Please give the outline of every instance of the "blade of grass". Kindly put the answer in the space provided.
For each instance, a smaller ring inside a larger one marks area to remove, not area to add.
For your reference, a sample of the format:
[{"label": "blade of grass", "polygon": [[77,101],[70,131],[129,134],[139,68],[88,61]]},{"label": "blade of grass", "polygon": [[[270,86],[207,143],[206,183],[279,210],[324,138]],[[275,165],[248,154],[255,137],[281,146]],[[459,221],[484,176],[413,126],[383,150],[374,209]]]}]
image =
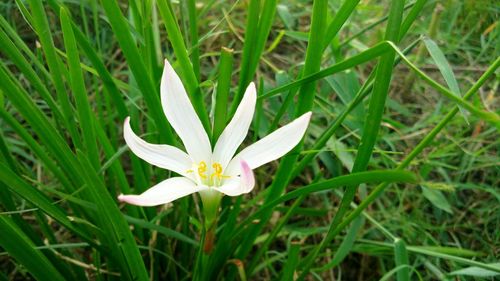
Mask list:
[{"label": "blade of grass", "polygon": [[[391,79],[394,61],[396,53],[391,51],[382,56],[378,65],[371,97],[362,137],[358,148],[358,152],[355,159],[352,172],[357,172],[364,171],[367,166],[373,150],[380,126]],[[342,220],[350,205],[357,191],[357,185],[348,185],[338,209],[329,227],[327,234],[322,240],[306,258],[302,273],[299,277],[299,280],[303,280],[305,276],[321,251],[334,239],[334,230]],[[395,0],[391,4],[388,23],[385,36],[385,40],[394,41],[398,40],[404,4],[404,0]]]},{"label": "blade of grass", "polygon": [[38,280],[62,280],[60,281],[66,280],[61,274],[43,254],[40,250],[36,250],[33,243],[24,233],[24,232],[15,225],[12,220],[4,216],[0,216],[0,227],[3,231],[0,231],[0,245],[13,257],[24,266],[28,270],[30,274]]},{"label": "blade of grass", "polygon": [[193,67],[193,71],[197,80],[200,81],[200,62],[199,58],[200,58],[198,42],[198,29],[197,31],[198,24],[196,6],[196,0],[188,0],[187,5],[189,20],[189,24],[191,52],[191,56],[190,56]]},{"label": "blade of grass", "polygon": [[191,245],[198,246],[199,244],[197,241],[181,233],[176,231],[144,220],[138,219],[134,217],[129,216],[125,216],[125,219],[130,223],[140,227],[143,228],[152,230],[157,231],[162,234],[168,237],[171,237],[180,241],[191,244]]},{"label": "blade of grass", "polygon": [[43,83],[39,76],[33,69],[30,64],[24,57],[17,46],[8,38],[4,30],[0,29],[0,41],[2,42],[2,46],[1,50],[7,57],[11,59],[18,69],[23,73],[47,104],[51,110],[57,120],[62,120],[63,116],[61,111],[59,107]]},{"label": "blade of grass", "polygon": [[324,43],[323,50],[327,48],[331,42],[336,36],[349,17],[353,12],[356,7],[361,0],[345,0],[343,4],[335,15],[332,21],[329,25],[325,34],[325,38]]},{"label": "blade of grass", "polygon": [[259,30],[258,31],[259,20],[260,0],[250,0],[248,6],[246,14],[247,16],[247,20],[245,28],[245,35],[244,39],[243,52],[241,58],[239,78],[238,86],[237,91],[234,97],[230,111],[229,118],[236,110],[237,106],[242,98],[245,89],[252,79],[255,72],[251,70],[251,66],[254,47],[255,47]]},{"label": "blade of grass", "polygon": [[13,77],[12,73],[11,73],[0,60],[0,86],[11,102],[31,126],[38,136],[44,145],[50,152],[53,157],[59,162],[59,166],[65,171],[66,175],[70,175],[74,178],[75,184],[79,183],[78,171],[75,167],[75,159],[70,148],[63,138],[48,120],[44,113],[40,110],[26,92]]},{"label": "blade of grass", "polygon": [[434,80],[427,75],[417,67],[391,42],[387,42],[392,48],[415,73],[419,76],[433,88],[441,94],[451,100],[455,102],[479,118],[489,122],[500,130],[500,116],[496,113],[483,110],[476,107],[472,104],[463,99],[456,95],[452,92],[444,87]]},{"label": "blade of grass", "polygon": [[[316,152],[309,153],[304,156],[301,160],[295,167],[292,173],[292,179],[296,177],[310,162],[323,148],[334,133],[340,127],[344,120],[349,114],[353,110],[360,104],[362,100],[371,93],[373,86],[373,80],[375,76],[376,71],[372,71],[366,81],[360,89],[353,99],[347,106],[339,115],[335,120],[322,134],[319,138],[317,138],[314,145],[310,150]],[[404,55],[408,53],[416,47],[420,40],[416,40],[403,51]],[[402,60],[398,57],[394,64],[394,68]]]},{"label": "blade of grass", "polygon": [[271,97],[283,92],[303,85],[320,79],[325,77],[351,68],[358,65],[372,60],[390,51],[391,47],[387,42],[382,42],[377,44],[371,48],[359,54],[319,71],[305,75],[301,78],[289,83],[271,90],[267,92],[263,95],[257,98],[262,99]]},{"label": "blade of grass", "polygon": [[60,17],[65,46],[68,58],[68,65],[70,77],[70,84],[75,100],[78,115],[78,119],[81,127],[81,132],[83,139],[83,143],[94,167],[94,169],[98,169],[100,165],[99,153],[97,145],[93,120],[93,115],[87,94],[82,71],[80,65],[80,60],[75,38],[71,25],[68,14],[64,8],[61,8],[60,13]]},{"label": "blade of grass", "polygon": [[[20,52],[21,50],[35,66],[39,73],[41,79],[50,79],[50,75],[41,62],[35,55],[32,51],[21,38],[15,29],[11,27],[11,26],[3,16],[4,15],[0,15],[0,25],[4,30],[8,37],[10,37],[12,41]],[[26,11],[27,18],[31,18],[31,17]],[[16,4],[20,4],[19,0],[16,0]],[[28,19],[29,24],[32,20]]]},{"label": "blade of grass", "polygon": [[[311,27],[306,55],[305,64],[303,72],[303,77],[316,72],[320,69],[324,34],[324,27],[326,22],[327,2],[324,0],[314,1]],[[288,183],[290,172],[295,163],[302,146],[301,143],[286,156],[282,159],[274,180],[270,187],[266,196],[265,202],[269,202],[280,195],[283,191]],[[298,116],[312,109],[313,101],[314,101],[316,84],[315,81],[307,84],[303,84],[299,90],[297,106],[295,114]],[[271,214],[271,210],[269,210],[261,215],[260,222],[252,227],[247,235],[247,239],[242,243],[236,257],[241,259],[248,254],[256,238],[267,222]]]},{"label": "blade of grass", "polygon": [[91,238],[82,230],[75,227],[61,208],[54,204],[42,193],[39,190],[32,187],[23,180],[2,163],[0,163],[0,180],[13,192],[17,194],[55,219],[55,220],[66,228],[90,243],[95,244]]},{"label": "blade of grass", "polygon": [[276,10],[276,0],[267,0],[262,3],[258,0],[251,0],[248,9],[248,13],[247,22],[245,30],[245,34],[243,50],[241,61],[240,74],[237,91],[233,100],[230,111],[230,118],[234,114],[246,88],[253,79],[258,67],[259,62],[264,50],[267,39],[270,33]]},{"label": "blade of grass", "polygon": [[139,87],[146,103],[150,111],[150,115],[153,119],[156,125],[156,130],[163,132],[159,134],[160,140],[164,140],[168,144],[174,144],[174,140],[171,128],[167,122],[162,110],[158,92],[158,88],[154,84],[151,77],[148,72],[133,38],[127,21],[123,16],[117,1],[113,0],[111,1],[101,1],[103,7],[107,17],[130,68]]},{"label": "blade of grass", "polygon": [[121,269],[121,277],[130,280],[149,280],[145,266],[134,238],[128,226],[116,204],[106,189],[103,181],[96,173],[87,157],[81,151],[77,151],[77,156],[79,160],[82,173],[87,186],[88,191],[92,200],[96,204],[99,211],[99,217],[98,219],[99,225],[105,234],[104,238],[107,242],[107,246],[111,247],[110,257],[116,260]]},{"label": "blade of grass", "polygon": [[299,257],[301,245],[301,243],[297,241],[292,241],[290,244],[288,252],[288,257],[283,269],[282,274],[282,276],[280,280],[285,281],[289,280],[293,280],[293,275],[294,277],[295,270],[299,261]]},{"label": "blade of grass", "polygon": [[[461,92],[457,81],[453,72],[452,68],[446,59],[443,53],[434,41],[429,38],[424,38],[423,41],[428,51],[442,75],[445,81],[452,93],[461,98]],[[467,118],[462,108],[462,114],[467,122]]]},{"label": "blade of grass", "polygon": [[[444,253],[435,248],[443,248],[441,247],[436,247],[433,249],[428,247],[414,246],[406,246],[407,251],[421,254],[442,259],[448,260],[467,265],[471,266],[475,266],[495,272],[500,272],[500,266],[493,264],[488,264],[484,263],[474,260],[465,258],[457,255],[453,255],[448,253]],[[367,243],[380,246],[389,248],[393,248],[395,245],[391,243],[379,242],[377,241],[361,240],[361,242]],[[449,248],[445,251],[456,250],[462,250],[457,248]]]},{"label": "blade of grass", "polygon": [[19,122],[10,114],[3,109],[0,109],[0,116],[14,131],[20,137],[21,137],[34,153],[51,173],[55,176],[65,189],[69,192],[73,190],[72,184],[60,168],[56,164],[54,160],[45,152],[43,148]]},{"label": "blade of grass", "polygon": [[257,219],[277,205],[296,198],[303,195],[308,195],[312,193],[335,189],[347,185],[366,183],[372,183],[384,181],[407,183],[416,183],[420,180],[413,173],[406,171],[402,172],[401,170],[385,170],[379,171],[359,172],[341,176],[305,186],[287,193],[272,200],[259,207],[257,211],[253,213],[241,222],[239,229],[234,235],[236,236],[243,233],[243,226],[251,225],[253,220]]},{"label": "blade of grass", "polygon": [[33,25],[40,40],[40,43],[44,52],[47,64],[49,68],[53,83],[58,97],[58,101],[61,107],[64,116],[63,123],[68,130],[76,147],[83,147],[73,117],[73,111],[68,92],[66,91],[63,80],[63,75],[61,65],[56,53],[54,44],[44,8],[40,0],[28,0],[32,13]]},{"label": "blade of grass", "polygon": [[[442,129],[452,120],[459,110],[456,105],[419,143],[398,166],[397,169],[402,170],[409,166],[412,162],[433,140]],[[350,213],[337,227],[334,231],[335,235],[341,232],[343,228],[344,228],[357,217],[373,202],[381,195],[389,183],[382,183],[377,186],[358,206],[355,210]],[[477,92],[480,87],[485,83],[490,76],[494,74],[496,70],[500,67],[500,58],[497,58],[490,66],[487,70],[469,90],[464,96],[464,99],[467,99]]]},{"label": "blade of grass", "polygon": [[409,263],[408,259],[408,255],[405,243],[402,239],[397,238],[394,242],[394,249],[395,263],[396,267],[400,267],[400,268],[397,272],[397,281],[406,281],[410,280]]},{"label": "blade of grass", "polygon": [[400,28],[400,32],[398,40],[398,42],[402,40],[407,33],[412,24],[414,23],[417,18],[420,14],[425,5],[427,4],[428,0],[416,0],[410,11],[408,13],[402,23]]},{"label": "blade of grass", "polygon": [[233,67],[233,50],[223,47],[221,51],[219,67],[219,75],[217,87],[216,92],[216,98],[213,123],[212,144],[215,144],[218,138],[226,126],[228,98],[230,89],[231,79]]}]

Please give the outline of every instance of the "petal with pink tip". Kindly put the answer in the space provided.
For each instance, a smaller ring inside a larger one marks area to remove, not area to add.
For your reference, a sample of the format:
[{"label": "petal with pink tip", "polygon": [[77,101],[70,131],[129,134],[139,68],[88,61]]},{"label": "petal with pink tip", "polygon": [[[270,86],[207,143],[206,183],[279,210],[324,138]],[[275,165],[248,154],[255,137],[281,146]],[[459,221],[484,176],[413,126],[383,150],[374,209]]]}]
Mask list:
[{"label": "petal with pink tip", "polygon": [[139,206],[155,206],[169,203],[175,200],[199,191],[207,189],[207,186],[199,186],[189,179],[182,177],[174,177],[163,181],[147,190],[143,193],[139,195],[124,195],[122,194],[118,196],[118,201]]},{"label": "petal with pink tip", "polygon": [[214,189],[229,196],[237,196],[248,193],[254,188],[255,184],[255,180],[253,172],[246,161],[242,160],[241,159],[239,173],[240,175],[225,181],[221,187],[214,187]]}]

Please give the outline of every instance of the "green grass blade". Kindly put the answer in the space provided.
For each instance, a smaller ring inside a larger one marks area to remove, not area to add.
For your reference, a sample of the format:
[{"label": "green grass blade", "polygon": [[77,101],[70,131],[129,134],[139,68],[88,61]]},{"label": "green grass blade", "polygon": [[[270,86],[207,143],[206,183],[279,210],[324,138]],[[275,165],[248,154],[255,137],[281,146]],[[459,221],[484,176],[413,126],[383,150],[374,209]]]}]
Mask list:
[{"label": "green grass blade", "polygon": [[405,243],[402,239],[396,239],[394,242],[394,249],[395,263],[396,267],[400,267],[400,268],[397,272],[397,281],[409,281],[410,279],[410,274],[408,266],[409,266],[408,255]]},{"label": "green grass blade", "polygon": [[126,58],[130,68],[139,87],[146,103],[150,111],[150,115],[154,120],[157,130],[162,132],[160,135],[160,139],[164,139],[168,144],[174,144],[174,139],[171,129],[162,111],[159,95],[159,87],[155,86],[150,75],[149,75],[135,42],[134,41],[127,21],[124,17],[117,2],[115,0],[109,1],[101,1],[101,2],[115,35]]},{"label": "green grass blade", "polygon": [[252,221],[281,203],[291,200],[304,195],[308,195],[312,193],[339,188],[345,185],[351,185],[365,183],[374,183],[384,181],[407,183],[418,183],[418,178],[412,173],[407,171],[387,170],[381,171],[359,172],[337,177],[320,182],[308,185],[287,193],[263,205],[254,213],[253,213],[242,222],[241,225],[246,225],[251,224]]},{"label": "green grass blade", "polygon": [[73,109],[71,104],[69,95],[65,88],[63,79],[62,66],[58,57],[56,51],[47,19],[46,13],[40,0],[30,0],[29,2],[32,13],[33,21],[33,25],[39,37],[41,45],[45,55],[46,60],[58,98],[64,117],[63,123],[68,130],[76,147],[83,147],[73,117]]},{"label": "green grass blade", "polygon": [[234,97],[230,112],[230,117],[236,110],[237,106],[242,98],[244,91],[246,87],[250,82],[255,72],[251,70],[251,65],[253,54],[254,47],[256,43],[259,30],[258,29],[259,20],[260,0],[250,0],[248,6],[246,14],[247,18],[245,29],[245,33],[242,57],[241,57],[239,78],[238,87],[237,91]]},{"label": "green grass blade", "polygon": [[[419,143],[405,158],[398,167],[397,169],[404,169],[409,166],[416,157],[427,147],[428,147],[441,130],[450,122],[459,111],[458,107],[455,106]],[[333,232],[337,234],[345,227],[357,217],[372,203],[381,195],[389,183],[382,183],[377,186],[358,206],[355,210],[348,215],[338,226]],[[469,90],[464,96],[464,99],[468,99],[479,90],[479,89],[487,80],[500,66],[500,58],[497,58],[480,78]]]},{"label": "green grass blade", "polygon": [[[370,103],[363,130],[363,133],[353,167],[352,172],[359,172],[365,170],[367,166],[375,144],[380,126],[391,79],[395,56],[395,52],[388,52],[381,57],[377,70],[374,82],[373,91],[370,99]],[[329,231],[322,241],[314,249],[307,257],[302,273],[299,279],[303,279],[316,259],[321,250],[334,238],[334,231],[338,224],[341,223],[345,214],[348,210],[357,190],[357,185],[348,185],[336,214],[329,227]],[[399,36],[399,30],[401,23],[404,4],[404,0],[396,0],[391,3],[391,8],[386,32],[385,39],[391,41],[396,41]]]},{"label": "green grass blade", "polygon": [[13,192],[17,194],[40,209],[48,215],[55,219],[59,223],[76,234],[84,239],[88,242],[93,243],[86,233],[75,227],[61,208],[54,204],[42,193],[28,184],[2,163],[0,163],[0,180]]},{"label": "green grass blade", "polygon": [[[461,92],[459,86],[452,69],[446,58],[443,53],[434,41],[429,38],[424,38],[423,41],[428,51],[435,63],[442,75],[452,93],[461,98]],[[462,108],[461,110],[463,116],[467,122],[467,118]]]},{"label": "green grass blade", "polygon": [[200,58],[198,36],[198,32],[197,28],[198,24],[196,6],[196,0],[188,0],[187,5],[189,20],[190,41],[191,47],[191,56],[190,56],[193,67],[193,71],[197,80],[200,81]]},{"label": "green grass blade", "polygon": [[69,147],[61,135],[59,135],[57,131],[44,114],[29,97],[29,96],[21,87],[18,83],[13,80],[12,75],[2,62],[0,62],[0,87],[12,103],[31,126],[37,134],[45,146],[50,152],[53,157],[58,160],[60,167],[65,171],[67,175],[72,175],[77,184],[79,181],[78,176],[78,171],[75,167],[74,156]]},{"label": "green grass blade", "polygon": [[278,87],[267,92],[263,95],[258,98],[263,99],[271,97],[276,95],[280,93],[303,85],[320,79],[333,74],[349,69],[360,64],[368,62],[390,51],[391,47],[387,42],[382,42],[377,44],[371,48],[359,54],[319,71],[312,73],[285,85]]},{"label": "green grass blade", "polygon": [[[268,36],[269,36],[274,19],[276,10],[276,6],[277,0],[267,0],[262,3],[261,11],[262,11],[259,18],[257,36],[255,41],[255,45],[251,46],[251,51],[249,71],[247,75],[247,82],[243,85],[239,85],[246,87],[252,81],[255,74],[256,73],[261,56],[263,53]],[[239,92],[246,90],[238,87]]]},{"label": "green grass blade", "polygon": [[39,76],[24,57],[17,46],[8,38],[4,30],[0,29],[0,41],[2,42],[2,46],[1,50],[19,69],[23,73],[47,104],[57,119],[61,120],[63,119],[63,115],[59,107],[42,81]]},{"label": "green grass blade", "polygon": [[233,65],[233,50],[223,47],[221,51],[220,61],[219,66],[219,75],[216,93],[214,116],[212,138],[212,142],[214,145],[218,138],[223,131],[226,125],[227,115],[227,109],[231,80]]},{"label": "green grass blade", "polygon": [[[50,74],[45,68],[43,64],[36,56],[33,52],[21,38],[14,28],[12,27],[2,15],[0,15],[0,25],[4,30],[8,37],[10,37],[12,41],[19,50],[22,51],[35,66],[39,73],[41,79],[50,79]],[[25,15],[30,18],[32,17],[27,13]],[[28,23],[33,21],[28,19]],[[21,3],[20,1],[16,3]]]},{"label": "green grass blade", "polygon": [[66,280],[61,274],[46,257],[42,254],[40,250],[36,250],[33,243],[24,233],[24,232],[15,225],[12,220],[4,216],[0,216],[0,236],[0,245],[13,257],[25,267],[33,277],[41,281],[45,280],[49,281],[54,280]]},{"label": "green grass blade", "polygon": [[74,96],[78,114],[78,118],[81,128],[81,132],[83,139],[83,143],[95,169],[96,169],[100,166],[99,153],[96,141],[95,131],[93,121],[94,120],[85,85],[83,74],[80,65],[80,59],[75,38],[67,11],[63,8],[60,9],[60,17],[61,23],[65,46],[68,58],[68,65],[70,77],[70,84]]},{"label": "green grass blade", "polygon": [[71,184],[67,176],[63,172],[56,164],[54,160],[47,154],[43,148],[19,122],[11,115],[3,109],[0,109],[0,117],[16,132],[20,138],[21,137],[34,153],[51,173],[52,173],[65,188],[68,192],[74,189]]},{"label": "green grass blade", "polygon": [[102,180],[92,168],[92,165],[86,156],[81,152],[77,150],[77,155],[81,166],[81,170],[85,181],[87,185],[87,189],[91,199],[96,205],[99,211],[99,227],[103,230],[108,247],[111,247],[111,257],[117,261],[122,273],[121,277],[128,280],[149,280],[145,266],[134,238],[127,224],[116,203],[108,193]]},{"label": "green grass blade", "polygon": [[324,46],[323,49],[326,49],[331,42],[336,36],[349,17],[353,12],[356,7],[361,0],[345,0],[343,4],[335,15],[332,21],[329,25],[325,34]]},{"label": "green grass blade", "polygon": [[145,229],[149,229],[155,231],[157,231],[162,234],[168,237],[171,237],[180,241],[196,246],[200,245],[197,241],[181,233],[171,229],[144,220],[138,219],[134,217],[129,216],[125,216],[125,219],[130,223]]},{"label": "green grass blade", "polygon": [[293,280],[293,275],[294,277],[295,270],[299,261],[299,256],[301,245],[301,243],[292,241],[290,244],[288,252],[288,257],[283,269],[282,274],[282,276],[280,280],[285,281],[289,280]]},{"label": "green grass blade", "polygon": [[416,0],[413,6],[406,16],[402,23],[400,28],[400,32],[398,40],[398,42],[402,40],[407,33],[409,29],[415,21],[420,14],[425,5],[427,4],[428,0]]},{"label": "green grass blade", "polygon": [[[324,31],[324,26],[326,22],[327,0],[314,1],[311,28],[303,73],[304,76],[317,72],[319,70],[321,62]],[[300,144],[281,160],[279,168],[266,196],[265,202],[269,202],[280,195],[283,191],[288,183],[290,172],[295,163],[302,145]],[[302,85],[299,91],[297,106],[295,114],[298,116],[312,109],[315,93],[316,82],[312,82]],[[270,217],[272,210],[267,210],[260,219],[260,223],[256,225],[249,231],[247,239],[243,242],[238,252],[238,257],[246,256],[252,247],[254,241]]]},{"label": "green grass blade", "polygon": [[391,42],[386,42],[393,47],[392,48],[403,60],[412,70],[432,87],[440,93],[449,99],[455,102],[460,106],[467,110],[471,113],[475,115],[479,118],[491,123],[492,125],[496,126],[499,131],[500,129],[500,117],[498,114],[480,109],[463,99],[453,93],[428,76],[411,62],[407,59],[405,55]]}]

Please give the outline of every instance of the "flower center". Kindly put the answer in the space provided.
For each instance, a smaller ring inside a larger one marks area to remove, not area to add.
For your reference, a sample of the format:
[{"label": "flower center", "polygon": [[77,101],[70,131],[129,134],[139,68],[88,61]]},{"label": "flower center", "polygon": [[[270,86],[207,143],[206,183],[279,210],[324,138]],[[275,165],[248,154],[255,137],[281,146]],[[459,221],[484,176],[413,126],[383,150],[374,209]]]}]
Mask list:
[{"label": "flower center", "polygon": [[197,164],[193,164],[194,169],[190,169],[185,172],[190,173],[194,173],[195,169],[198,172],[194,175],[200,184],[204,184],[208,186],[220,186],[222,180],[230,178],[231,177],[223,174],[223,169],[220,163],[216,162],[212,164],[211,174],[208,177],[209,172],[208,170],[208,166],[205,161],[202,161]]}]

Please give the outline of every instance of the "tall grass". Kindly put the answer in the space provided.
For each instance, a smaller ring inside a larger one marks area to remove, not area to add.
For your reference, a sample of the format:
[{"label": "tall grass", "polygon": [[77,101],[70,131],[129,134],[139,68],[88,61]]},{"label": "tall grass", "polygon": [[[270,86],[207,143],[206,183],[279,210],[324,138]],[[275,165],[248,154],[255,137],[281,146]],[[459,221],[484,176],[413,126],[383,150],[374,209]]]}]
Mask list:
[{"label": "tall grass", "polygon": [[[500,34],[498,25],[462,18],[466,8],[426,1],[299,1],[167,1],[103,1],[15,0],[0,4],[0,246],[1,280],[34,278],[38,280],[298,280],[411,279],[494,278],[500,274],[493,247],[500,239],[498,232],[498,134],[500,118],[495,106],[498,81],[493,79],[500,64],[497,47]],[[144,162],[128,151],[122,136],[122,124],[126,116],[132,116],[134,130],[151,142],[182,146],[161,110],[159,85],[164,58],[172,62],[213,145],[233,115],[250,81],[258,83],[258,106],[248,141],[260,139],[280,124],[313,110],[312,122],[302,142],[275,164],[256,169],[257,188],[250,195],[222,198],[214,250],[209,254],[203,253],[203,219],[199,197],[193,195],[155,209],[118,204],[116,198],[119,193],[139,193],[171,175]],[[457,31],[439,25],[437,20],[450,19],[469,37],[460,41],[471,48],[447,48],[443,41],[457,42]],[[468,40],[481,29],[480,43]],[[468,61],[471,69],[459,69],[461,62]],[[452,50],[462,57],[448,55]]]}]

